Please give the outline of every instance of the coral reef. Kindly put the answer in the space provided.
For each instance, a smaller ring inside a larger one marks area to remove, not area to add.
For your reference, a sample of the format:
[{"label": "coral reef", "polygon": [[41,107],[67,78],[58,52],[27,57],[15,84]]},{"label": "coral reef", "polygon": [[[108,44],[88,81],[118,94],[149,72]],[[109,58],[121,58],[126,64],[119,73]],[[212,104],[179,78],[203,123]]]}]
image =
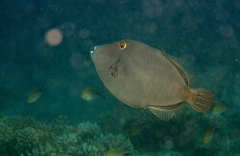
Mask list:
[{"label": "coral reef", "polygon": [[132,146],[131,141],[125,137],[121,134],[102,133],[101,129],[96,123],[84,122],[81,123],[76,126],[70,125],[66,117],[61,116],[55,119],[53,123],[48,125],[44,123],[37,122],[34,118],[28,117],[24,118],[19,116],[11,117],[5,117],[0,117],[0,152],[8,156],[7,148],[11,147],[15,150],[20,154],[24,156],[37,156],[41,155],[58,156],[72,156],[76,155],[81,156],[103,156],[109,149],[116,148],[124,144]]},{"label": "coral reef", "polygon": [[7,125],[3,122],[0,121],[0,146],[1,146],[9,142],[13,139],[14,135],[12,127],[11,127]]},{"label": "coral reef", "polygon": [[81,123],[77,126],[78,130],[78,133],[81,134],[88,135],[95,134],[101,131],[99,126],[95,123],[93,124],[87,121],[88,122]]},{"label": "coral reef", "polygon": [[39,135],[38,133],[34,128],[30,127],[25,127],[25,128],[17,130],[15,133],[15,135],[17,142],[19,145],[20,146],[24,148],[33,147],[39,143]]}]

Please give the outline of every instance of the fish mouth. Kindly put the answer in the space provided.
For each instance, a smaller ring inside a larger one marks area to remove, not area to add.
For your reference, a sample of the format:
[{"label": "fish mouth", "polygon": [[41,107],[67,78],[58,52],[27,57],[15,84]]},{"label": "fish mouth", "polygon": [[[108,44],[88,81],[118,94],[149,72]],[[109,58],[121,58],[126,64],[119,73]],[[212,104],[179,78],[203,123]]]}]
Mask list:
[{"label": "fish mouth", "polygon": [[90,51],[91,56],[95,50],[96,50],[97,46],[95,46],[93,51]]}]

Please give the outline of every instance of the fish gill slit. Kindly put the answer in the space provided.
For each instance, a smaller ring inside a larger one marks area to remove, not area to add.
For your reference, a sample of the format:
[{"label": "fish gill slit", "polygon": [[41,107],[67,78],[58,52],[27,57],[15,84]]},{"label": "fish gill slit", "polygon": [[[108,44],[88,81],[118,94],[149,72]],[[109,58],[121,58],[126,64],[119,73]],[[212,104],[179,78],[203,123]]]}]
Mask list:
[{"label": "fish gill slit", "polygon": [[118,75],[118,70],[117,65],[120,61],[122,58],[121,56],[111,67],[110,65],[111,75],[114,77],[116,77],[117,73]]}]

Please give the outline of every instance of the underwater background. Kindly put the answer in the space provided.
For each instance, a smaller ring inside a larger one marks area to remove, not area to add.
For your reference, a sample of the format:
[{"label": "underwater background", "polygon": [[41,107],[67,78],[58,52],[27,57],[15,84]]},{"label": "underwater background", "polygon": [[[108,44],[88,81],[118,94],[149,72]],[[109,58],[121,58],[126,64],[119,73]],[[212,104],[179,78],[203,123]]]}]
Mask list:
[{"label": "underwater background", "polygon": [[[104,156],[107,151],[126,145],[132,148],[130,154],[140,156],[240,156],[240,73],[239,69],[240,49],[240,23],[239,19],[240,11],[240,0],[234,0],[143,0],[121,0],[117,1],[105,0],[50,0],[46,1],[32,0],[1,0],[0,5],[0,124],[0,156]],[[157,118],[147,110],[133,109],[120,102],[107,90],[98,76],[90,58],[90,51],[97,45],[115,42],[126,38],[142,42],[158,49],[164,49],[168,54],[188,61],[194,67],[194,82],[191,87],[202,87],[213,91],[215,100],[209,112],[204,114],[196,112],[186,105],[186,111],[180,118],[165,122]],[[86,101],[80,97],[82,91],[89,86],[102,92],[106,99],[100,97],[91,101]],[[35,103],[28,103],[29,92],[43,85],[44,89]],[[208,127],[214,122],[214,131],[208,143],[202,142]],[[217,113],[213,114],[211,109],[221,103],[227,107]]]}]

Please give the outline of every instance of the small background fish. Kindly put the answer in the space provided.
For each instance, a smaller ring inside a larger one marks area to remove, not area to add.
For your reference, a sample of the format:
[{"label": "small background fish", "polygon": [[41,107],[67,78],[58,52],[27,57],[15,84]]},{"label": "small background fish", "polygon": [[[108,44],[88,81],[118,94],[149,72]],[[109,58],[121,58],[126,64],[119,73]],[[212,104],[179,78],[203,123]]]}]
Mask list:
[{"label": "small background fish", "polygon": [[138,135],[141,131],[145,128],[146,124],[136,124],[132,126],[130,133],[132,136]]},{"label": "small background fish", "polygon": [[107,156],[123,156],[131,154],[130,150],[131,146],[127,146],[123,145],[123,146],[116,149],[112,149],[107,152],[106,155]]},{"label": "small background fish", "polygon": [[40,97],[42,94],[42,92],[47,88],[44,88],[44,83],[41,88],[38,88],[33,90],[29,93],[27,102],[29,103],[33,103],[37,101]]},{"label": "small background fish", "polygon": [[211,140],[214,130],[214,122],[212,123],[211,124],[208,128],[205,134],[203,141],[205,144],[209,142]]},{"label": "small background fish", "polygon": [[229,105],[229,102],[228,104],[220,103],[216,105],[215,105],[212,111],[212,114],[215,115],[220,114],[226,110],[226,109]]},{"label": "small background fish", "polygon": [[82,91],[81,96],[84,100],[89,101],[91,101],[100,97],[104,97],[102,98],[106,99],[106,97],[102,95],[104,92],[100,92],[97,90],[93,88],[89,87],[87,88],[86,88]]}]

